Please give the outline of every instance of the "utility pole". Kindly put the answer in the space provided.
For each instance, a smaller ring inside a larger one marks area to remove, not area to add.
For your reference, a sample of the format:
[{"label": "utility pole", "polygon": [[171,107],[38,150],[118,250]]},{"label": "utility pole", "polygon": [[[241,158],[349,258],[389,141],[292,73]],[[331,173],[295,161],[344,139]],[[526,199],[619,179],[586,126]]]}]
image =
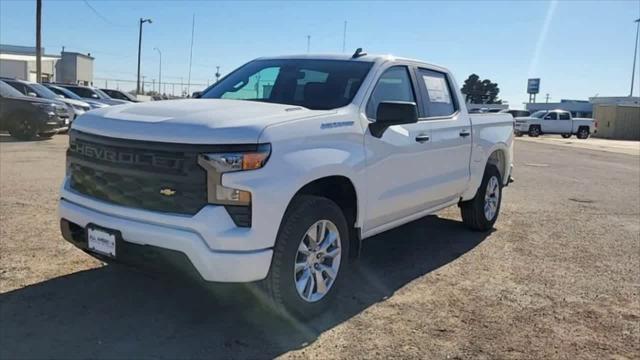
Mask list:
[{"label": "utility pole", "polygon": [[630,95],[628,96],[632,97],[633,95],[634,84],[635,76],[635,69],[638,50],[638,37],[640,33],[640,18],[639,18],[633,22],[637,23],[637,26],[635,42],[634,56],[632,72],[631,83]]},{"label": "utility pole", "polygon": [[549,101],[550,95],[548,92],[546,95],[546,103],[550,102]]},{"label": "utility pole", "polygon": [[221,66],[216,66],[216,71],[215,75],[216,79],[216,83],[218,82],[221,75],[219,71],[220,67]]},{"label": "utility pole", "polygon": [[137,73],[137,80],[136,95],[140,94],[140,76],[141,56],[141,52],[142,30],[142,25],[147,22],[151,24],[153,20],[149,19],[145,19],[141,18],[139,20],[139,41],[138,52]]},{"label": "utility pole", "polygon": [[143,75],[142,78],[142,84],[141,88],[143,95],[145,92],[144,88],[145,82],[145,77],[147,77]]},{"label": "utility pole", "polygon": [[36,82],[41,84],[42,76],[41,59],[42,55],[41,44],[41,20],[42,0],[36,0],[36,78],[37,76]]},{"label": "utility pole", "polygon": [[162,82],[161,82],[162,64],[162,54],[159,48],[155,47],[154,49],[159,53],[159,67],[158,86],[158,93],[161,93],[161,86]]},{"label": "utility pole", "polygon": [[190,82],[191,78],[192,58],[193,50],[194,38],[195,18],[195,13],[193,14],[192,23],[191,44],[190,48],[189,67],[188,78],[187,89],[187,93],[190,94]]},{"label": "utility pole", "polygon": [[347,25],[347,21],[344,21],[343,36],[342,52],[344,53],[346,50],[346,41]]},{"label": "utility pole", "polygon": [[311,52],[310,51],[310,42],[311,36],[309,35],[307,35],[307,53]]}]

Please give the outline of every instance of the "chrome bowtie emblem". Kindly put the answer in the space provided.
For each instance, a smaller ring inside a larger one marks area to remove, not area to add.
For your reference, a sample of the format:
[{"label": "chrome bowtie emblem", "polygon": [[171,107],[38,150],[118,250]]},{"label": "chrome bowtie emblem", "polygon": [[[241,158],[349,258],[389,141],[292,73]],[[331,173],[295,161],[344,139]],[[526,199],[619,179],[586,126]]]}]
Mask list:
[{"label": "chrome bowtie emblem", "polygon": [[170,188],[164,188],[160,190],[160,194],[164,195],[165,196],[172,196],[176,194],[176,191]]}]

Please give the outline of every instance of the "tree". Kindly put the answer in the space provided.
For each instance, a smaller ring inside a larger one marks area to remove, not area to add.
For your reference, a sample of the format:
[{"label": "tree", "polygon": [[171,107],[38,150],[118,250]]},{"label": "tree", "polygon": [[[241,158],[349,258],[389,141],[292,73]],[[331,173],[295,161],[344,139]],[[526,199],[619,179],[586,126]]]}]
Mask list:
[{"label": "tree", "polygon": [[497,98],[500,90],[497,83],[493,83],[488,79],[480,80],[479,76],[475,74],[471,74],[465,81],[461,91],[466,97],[466,102],[476,104],[500,104],[503,102]]}]

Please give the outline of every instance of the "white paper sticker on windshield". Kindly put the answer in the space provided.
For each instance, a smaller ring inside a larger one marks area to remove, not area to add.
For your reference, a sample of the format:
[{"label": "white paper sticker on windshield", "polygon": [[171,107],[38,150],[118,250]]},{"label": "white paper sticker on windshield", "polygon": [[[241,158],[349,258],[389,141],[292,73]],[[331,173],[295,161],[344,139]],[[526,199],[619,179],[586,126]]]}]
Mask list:
[{"label": "white paper sticker on windshield", "polygon": [[423,80],[427,88],[428,93],[430,102],[447,103],[451,103],[451,100],[446,82],[444,78],[425,75],[423,75]]}]

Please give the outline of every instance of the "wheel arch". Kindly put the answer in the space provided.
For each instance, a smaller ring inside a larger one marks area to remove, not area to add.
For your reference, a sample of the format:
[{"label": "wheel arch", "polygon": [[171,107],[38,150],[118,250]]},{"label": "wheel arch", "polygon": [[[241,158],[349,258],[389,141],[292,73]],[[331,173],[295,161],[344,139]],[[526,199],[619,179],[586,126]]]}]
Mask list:
[{"label": "wheel arch", "polygon": [[362,198],[358,196],[358,191],[354,183],[349,177],[342,175],[329,175],[309,181],[298,189],[287,206],[288,211],[294,198],[300,195],[312,195],[326,198],[336,203],[343,213],[349,226],[350,252],[351,257],[358,257],[361,247],[361,235],[359,222],[361,221],[361,207],[359,203]]}]

